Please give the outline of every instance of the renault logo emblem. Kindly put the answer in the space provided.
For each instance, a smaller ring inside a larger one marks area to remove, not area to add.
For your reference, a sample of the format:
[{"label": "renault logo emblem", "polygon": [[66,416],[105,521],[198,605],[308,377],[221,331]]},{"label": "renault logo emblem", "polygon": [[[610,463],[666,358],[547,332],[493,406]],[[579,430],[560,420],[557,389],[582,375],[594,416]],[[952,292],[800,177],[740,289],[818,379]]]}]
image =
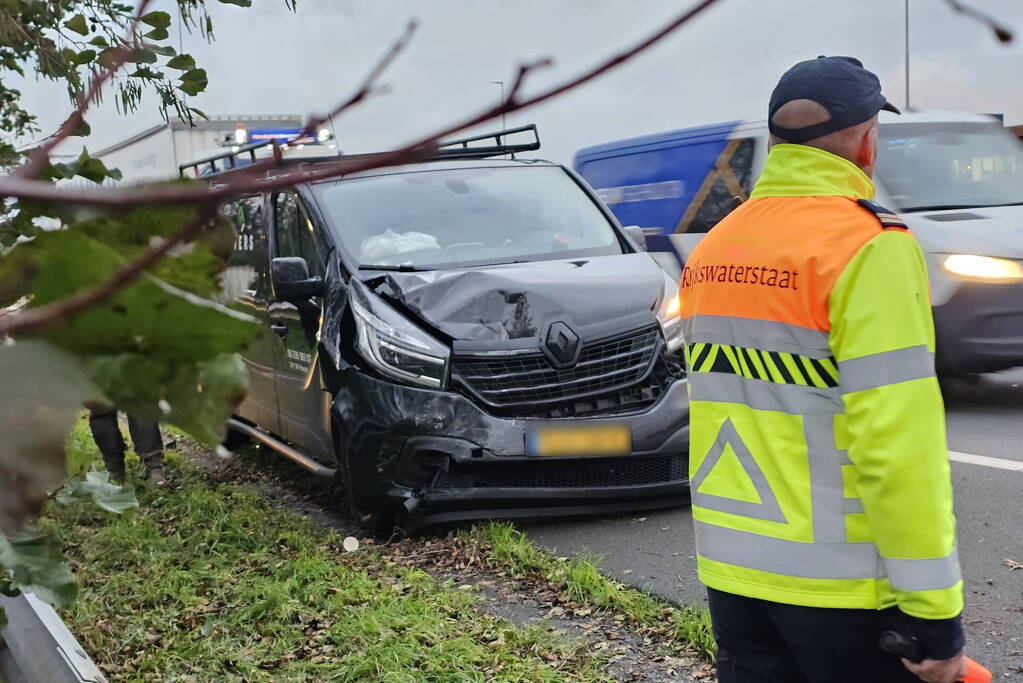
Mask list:
[{"label": "renault logo emblem", "polygon": [[569,367],[577,361],[580,349],[580,338],[564,322],[554,322],[548,328],[545,341],[543,345],[543,350],[555,366],[559,368]]}]

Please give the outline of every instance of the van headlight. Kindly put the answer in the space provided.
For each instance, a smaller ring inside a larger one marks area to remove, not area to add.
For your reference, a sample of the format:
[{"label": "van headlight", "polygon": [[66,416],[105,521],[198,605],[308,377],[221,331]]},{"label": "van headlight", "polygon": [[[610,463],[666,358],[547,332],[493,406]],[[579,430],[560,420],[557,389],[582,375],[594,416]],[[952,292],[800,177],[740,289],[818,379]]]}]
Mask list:
[{"label": "van headlight", "polygon": [[674,352],[684,345],[678,288],[670,279],[665,278],[665,283],[660,303],[658,305],[657,319],[661,327],[666,344],[668,352]]},{"label": "van headlight", "polygon": [[387,377],[400,381],[436,389],[443,389],[446,382],[449,353],[447,347],[404,320],[397,312],[378,305],[380,316],[370,311],[368,301],[360,301],[360,294],[353,287],[349,301],[357,329],[356,347],[365,360]]},{"label": "van headlight", "polygon": [[968,279],[997,282],[1015,282],[1023,280],[1023,264],[1017,261],[1001,258],[967,254],[953,254],[945,256],[942,262],[944,269],[953,274]]}]

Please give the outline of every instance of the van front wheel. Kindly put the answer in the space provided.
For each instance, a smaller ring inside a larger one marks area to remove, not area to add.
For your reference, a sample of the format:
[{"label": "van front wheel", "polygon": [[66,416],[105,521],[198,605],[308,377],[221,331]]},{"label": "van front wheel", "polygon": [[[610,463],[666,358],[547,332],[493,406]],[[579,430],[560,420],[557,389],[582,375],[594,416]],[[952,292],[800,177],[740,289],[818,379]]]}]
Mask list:
[{"label": "van front wheel", "polygon": [[355,494],[348,468],[347,463],[342,463],[335,476],[335,483],[338,494],[343,498],[345,507],[352,518],[365,532],[376,538],[390,538],[395,531],[395,518],[393,513],[377,510],[369,510],[363,507]]}]

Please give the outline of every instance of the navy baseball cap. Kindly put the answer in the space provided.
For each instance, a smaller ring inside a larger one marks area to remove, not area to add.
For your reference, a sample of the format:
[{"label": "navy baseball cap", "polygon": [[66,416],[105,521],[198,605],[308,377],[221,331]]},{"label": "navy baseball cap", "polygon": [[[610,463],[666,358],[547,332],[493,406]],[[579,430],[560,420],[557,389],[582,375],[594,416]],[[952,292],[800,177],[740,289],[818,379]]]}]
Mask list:
[{"label": "navy baseball cap", "polygon": [[[857,58],[843,56],[821,56],[816,59],[808,60],[796,64],[783,74],[772,94],[769,106],[769,131],[787,142],[799,144],[865,122],[882,110],[902,113],[882,95],[879,77],[866,69]],[[788,102],[800,99],[812,100],[825,108],[830,115],[830,119],[817,124],[794,129],[785,128],[774,124],[771,120],[779,109]]]}]

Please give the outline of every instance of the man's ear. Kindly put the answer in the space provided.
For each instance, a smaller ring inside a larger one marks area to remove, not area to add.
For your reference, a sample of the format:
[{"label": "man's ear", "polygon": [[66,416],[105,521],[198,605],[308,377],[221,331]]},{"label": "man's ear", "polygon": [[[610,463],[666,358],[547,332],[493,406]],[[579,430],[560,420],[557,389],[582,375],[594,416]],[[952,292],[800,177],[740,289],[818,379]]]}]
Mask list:
[{"label": "man's ear", "polygon": [[873,168],[877,159],[878,135],[878,129],[875,125],[866,131],[860,141],[857,157],[857,165],[864,170]]}]

